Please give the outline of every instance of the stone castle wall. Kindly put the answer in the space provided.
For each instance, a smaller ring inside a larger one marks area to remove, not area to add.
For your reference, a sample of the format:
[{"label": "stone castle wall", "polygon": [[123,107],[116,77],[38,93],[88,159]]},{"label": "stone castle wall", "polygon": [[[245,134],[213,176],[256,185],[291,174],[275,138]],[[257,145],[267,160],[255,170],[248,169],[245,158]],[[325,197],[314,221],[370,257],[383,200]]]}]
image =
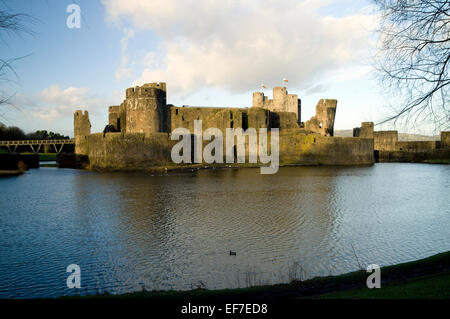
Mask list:
[{"label": "stone castle wall", "polygon": [[295,114],[297,123],[300,123],[301,119],[301,103],[296,94],[288,94],[286,87],[273,87],[273,100],[269,99],[265,96],[263,92],[257,92],[253,93],[253,100],[252,107],[262,108],[268,110],[272,112],[290,112]]},{"label": "stone castle wall", "polygon": [[398,141],[398,131],[373,131],[373,122],[363,122],[361,126],[353,129],[353,135],[357,137],[372,137],[374,141],[374,150],[376,162],[410,162],[439,161],[450,158],[450,132],[441,132],[441,141]]},{"label": "stone castle wall", "polygon": [[320,99],[316,107],[316,115],[304,124],[305,129],[315,132],[319,133],[326,136],[334,136],[334,124],[337,104],[337,100],[331,99]]},{"label": "stone castle wall", "polygon": [[362,122],[361,125],[361,127],[354,128],[353,131],[353,135],[354,137],[371,138],[373,139],[374,137],[374,123],[372,122]]},{"label": "stone castle wall", "polygon": [[88,111],[84,111],[84,114],[81,110],[77,110],[74,114],[74,129],[75,151],[76,154],[87,155],[88,153],[88,138],[91,133],[91,126]]},{"label": "stone castle wall", "polygon": [[316,116],[304,124],[300,122],[300,107],[301,103],[296,94],[288,94],[285,87],[275,87],[273,100],[267,99],[262,92],[253,93],[253,106],[249,108],[186,107],[179,107],[166,104],[166,84],[162,82],[156,82],[126,89],[126,99],[118,106],[110,106],[108,123],[116,131],[124,133],[142,133],[148,135],[153,133],[164,132],[169,133],[179,126],[193,130],[194,120],[202,120],[204,128],[215,127],[220,129],[241,127],[245,129],[249,127],[257,128],[264,127],[270,128],[289,129],[298,128],[304,126],[307,131],[332,136],[337,100],[320,100],[316,108]]},{"label": "stone castle wall", "polygon": [[149,83],[140,87],[130,88],[126,90],[126,98],[124,102],[125,114],[126,120],[125,133],[143,133],[147,135],[164,131],[164,117],[166,105],[166,88],[165,83]]},{"label": "stone castle wall", "polygon": [[441,148],[446,149],[450,149],[450,131],[444,131],[442,132],[441,133],[441,139],[440,137],[441,144]]},{"label": "stone castle wall", "polygon": [[398,136],[398,132],[396,131],[375,131],[374,134],[374,146],[375,150],[389,151],[393,151],[397,150]]},{"label": "stone castle wall", "polygon": [[108,110],[108,125],[113,126],[115,130],[120,131],[121,129],[121,123],[122,125],[120,118],[120,106],[110,106]]},{"label": "stone castle wall", "polygon": [[[91,169],[122,170],[150,170],[157,167],[162,168],[170,168],[186,166],[193,166],[188,164],[174,164],[171,159],[171,148],[179,141],[172,141],[168,133],[153,133],[148,136],[141,133],[110,133],[106,134],[98,133],[89,135],[89,157]],[[296,129],[280,131],[279,139],[280,165],[369,165],[374,163],[373,146],[373,139],[360,138],[328,137],[315,133],[305,134],[303,129]],[[226,139],[224,135],[224,163],[213,165],[225,167],[231,165],[225,162],[225,151]],[[241,164],[248,167],[248,143],[246,143],[246,164]],[[268,149],[270,153],[270,131],[268,131]],[[209,141],[203,141],[203,148]]]},{"label": "stone castle wall", "polygon": [[[126,89],[126,98],[119,106],[110,106],[108,122],[118,133],[106,133],[90,134],[90,123],[87,115],[75,113],[75,133],[77,146],[77,154],[87,154],[89,159],[91,169],[102,169],[135,170],[174,166],[170,156],[172,148],[177,142],[170,139],[170,133],[177,128],[185,128],[194,134],[194,120],[202,120],[202,131],[212,127],[222,130],[225,140],[226,128],[241,128],[245,130],[249,128],[267,128],[270,140],[271,129],[278,128],[280,136],[280,164],[349,165],[372,164],[374,160],[373,149],[375,140],[366,135],[356,138],[333,138],[337,100],[320,100],[316,108],[316,115],[305,123],[300,123],[300,101],[296,94],[287,94],[286,88],[274,88],[274,100],[266,99],[265,95],[258,92],[253,95],[253,105],[249,108],[185,107],[179,107],[166,104],[166,84],[158,82]],[[248,164],[248,139],[247,137],[246,151]],[[203,146],[210,142],[204,141]]]}]

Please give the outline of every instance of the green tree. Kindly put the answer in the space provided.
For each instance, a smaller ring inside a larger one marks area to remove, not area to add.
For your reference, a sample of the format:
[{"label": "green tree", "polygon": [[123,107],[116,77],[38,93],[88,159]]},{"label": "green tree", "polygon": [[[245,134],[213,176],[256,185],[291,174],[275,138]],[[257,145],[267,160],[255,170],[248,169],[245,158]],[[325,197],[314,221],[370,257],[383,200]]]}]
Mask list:
[{"label": "green tree", "polygon": [[0,140],[24,140],[26,137],[25,133],[20,128],[13,126],[9,127],[5,127],[4,125],[0,127]]}]

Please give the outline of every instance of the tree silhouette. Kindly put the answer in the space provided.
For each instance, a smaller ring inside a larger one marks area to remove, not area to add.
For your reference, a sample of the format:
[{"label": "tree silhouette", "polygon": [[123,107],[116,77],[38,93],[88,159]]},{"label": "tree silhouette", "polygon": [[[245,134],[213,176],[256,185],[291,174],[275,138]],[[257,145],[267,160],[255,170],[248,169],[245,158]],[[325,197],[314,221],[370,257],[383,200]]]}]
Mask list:
[{"label": "tree silhouette", "polygon": [[392,113],[382,120],[379,124],[391,121],[395,122],[399,120],[414,124],[420,123],[431,120],[435,125],[436,129],[448,128],[450,123],[449,95],[450,81],[449,73],[450,55],[450,1],[446,0],[373,0],[381,15],[380,38],[380,50],[377,56],[377,67],[383,84],[390,97],[397,98],[401,103],[392,107]]},{"label": "tree silhouette", "polygon": [[[26,21],[31,21],[32,17],[26,14],[20,13],[11,13],[6,9],[0,9],[0,44],[2,45],[6,42],[5,36],[16,35],[23,33],[27,33],[32,34],[31,30],[26,26]],[[0,56],[0,83],[10,82],[12,79],[12,77],[19,78],[13,67],[13,63],[23,57],[9,58],[5,58]],[[7,104],[11,105],[10,101],[11,97],[11,94],[7,94],[3,88],[0,88],[0,105]]]}]

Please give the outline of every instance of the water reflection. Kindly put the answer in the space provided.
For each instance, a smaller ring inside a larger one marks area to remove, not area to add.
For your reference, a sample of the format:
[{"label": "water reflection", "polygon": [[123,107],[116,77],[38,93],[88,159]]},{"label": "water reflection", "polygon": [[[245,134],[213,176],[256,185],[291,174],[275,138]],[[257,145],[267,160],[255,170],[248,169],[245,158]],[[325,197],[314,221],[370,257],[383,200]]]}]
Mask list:
[{"label": "water reflection", "polygon": [[[0,297],[51,297],[75,293],[65,287],[65,268],[72,263],[79,264],[82,270],[82,294],[108,291],[118,293],[145,289],[189,289],[201,283],[210,288],[234,287],[262,283],[273,283],[293,279],[292,265],[300,265],[302,276],[337,274],[357,269],[359,263],[391,264],[424,257],[450,249],[449,166],[412,164],[381,164],[370,167],[298,167],[282,168],[277,175],[259,175],[259,169],[206,170],[161,176],[138,173],[101,173],[51,168],[32,170],[17,178],[0,180],[3,195],[0,199],[1,242],[0,251]],[[229,256],[229,250],[237,251],[237,256]]]}]

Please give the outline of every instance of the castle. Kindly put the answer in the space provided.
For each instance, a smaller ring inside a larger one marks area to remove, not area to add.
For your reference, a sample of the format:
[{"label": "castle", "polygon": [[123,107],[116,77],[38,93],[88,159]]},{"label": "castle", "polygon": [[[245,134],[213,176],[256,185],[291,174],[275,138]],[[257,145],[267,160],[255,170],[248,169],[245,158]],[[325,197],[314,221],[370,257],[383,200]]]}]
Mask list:
[{"label": "castle", "polygon": [[[126,99],[119,105],[109,107],[109,130],[113,132],[132,133],[142,133],[148,136],[154,133],[164,132],[169,133],[179,127],[187,128],[193,130],[193,120],[202,120],[204,128],[215,127],[220,129],[231,128],[272,128],[286,129],[291,128],[300,128],[332,137],[337,100],[320,100],[317,109],[317,113],[315,117],[305,123],[301,123],[301,101],[296,94],[288,94],[286,87],[274,87],[273,92],[273,99],[269,99],[261,92],[253,92],[253,104],[251,108],[186,107],[177,107],[166,102],[166,83],[157,82],[126,89]],[[85,130],[87,121],[80,113],[76,116],[75,127],[75,136],[83,136],[88,135]]]},{"label": "castle", "polygon": [[202,120],[202,129],[217,128],[223,131],[228,128],[241,128],[245,131],[249,128],[267,128],[269,136],[272,129],[279,129],[279,152],[281,165],[360,165],[373,164],[378,153],[373,151],[380,151],[383,159],[393,155],[381,152],[386,151],[408,152],[409,154],[444,148],[448,148],[450,134],[443,131],[442,142],[438,144],[413,142],[404,145],[396,140],[396,133],[382,132],[374,132],[373,122],[362,123],[361,128],[355,128],[353,137],[334,137],[334,128],[337,100],[329,99],[320,99],[316,107],[316,115],[306,122],[301,122],[301,101],[296,94],[288,94],[286,87],[274,87],[272,100],[260,92],[253,93],[252,106],[245,108],[232,108],[181,106],[167,105],[166,83],[156,82],[126,89],[126,96],[123,102],[119,105],[109,107],[108,123],[104,132],[91,134],[91,127],[88,112],[75,111],[74,118],[75,153],[87,159],[86,167],[93,169],[126,170],[151,170],[157,168],[171,169],[175,166],[171,159],[171,150],[176,142],[171,139],[171,132],[177,128],[185,128],[193,133],[195,120]]}]

